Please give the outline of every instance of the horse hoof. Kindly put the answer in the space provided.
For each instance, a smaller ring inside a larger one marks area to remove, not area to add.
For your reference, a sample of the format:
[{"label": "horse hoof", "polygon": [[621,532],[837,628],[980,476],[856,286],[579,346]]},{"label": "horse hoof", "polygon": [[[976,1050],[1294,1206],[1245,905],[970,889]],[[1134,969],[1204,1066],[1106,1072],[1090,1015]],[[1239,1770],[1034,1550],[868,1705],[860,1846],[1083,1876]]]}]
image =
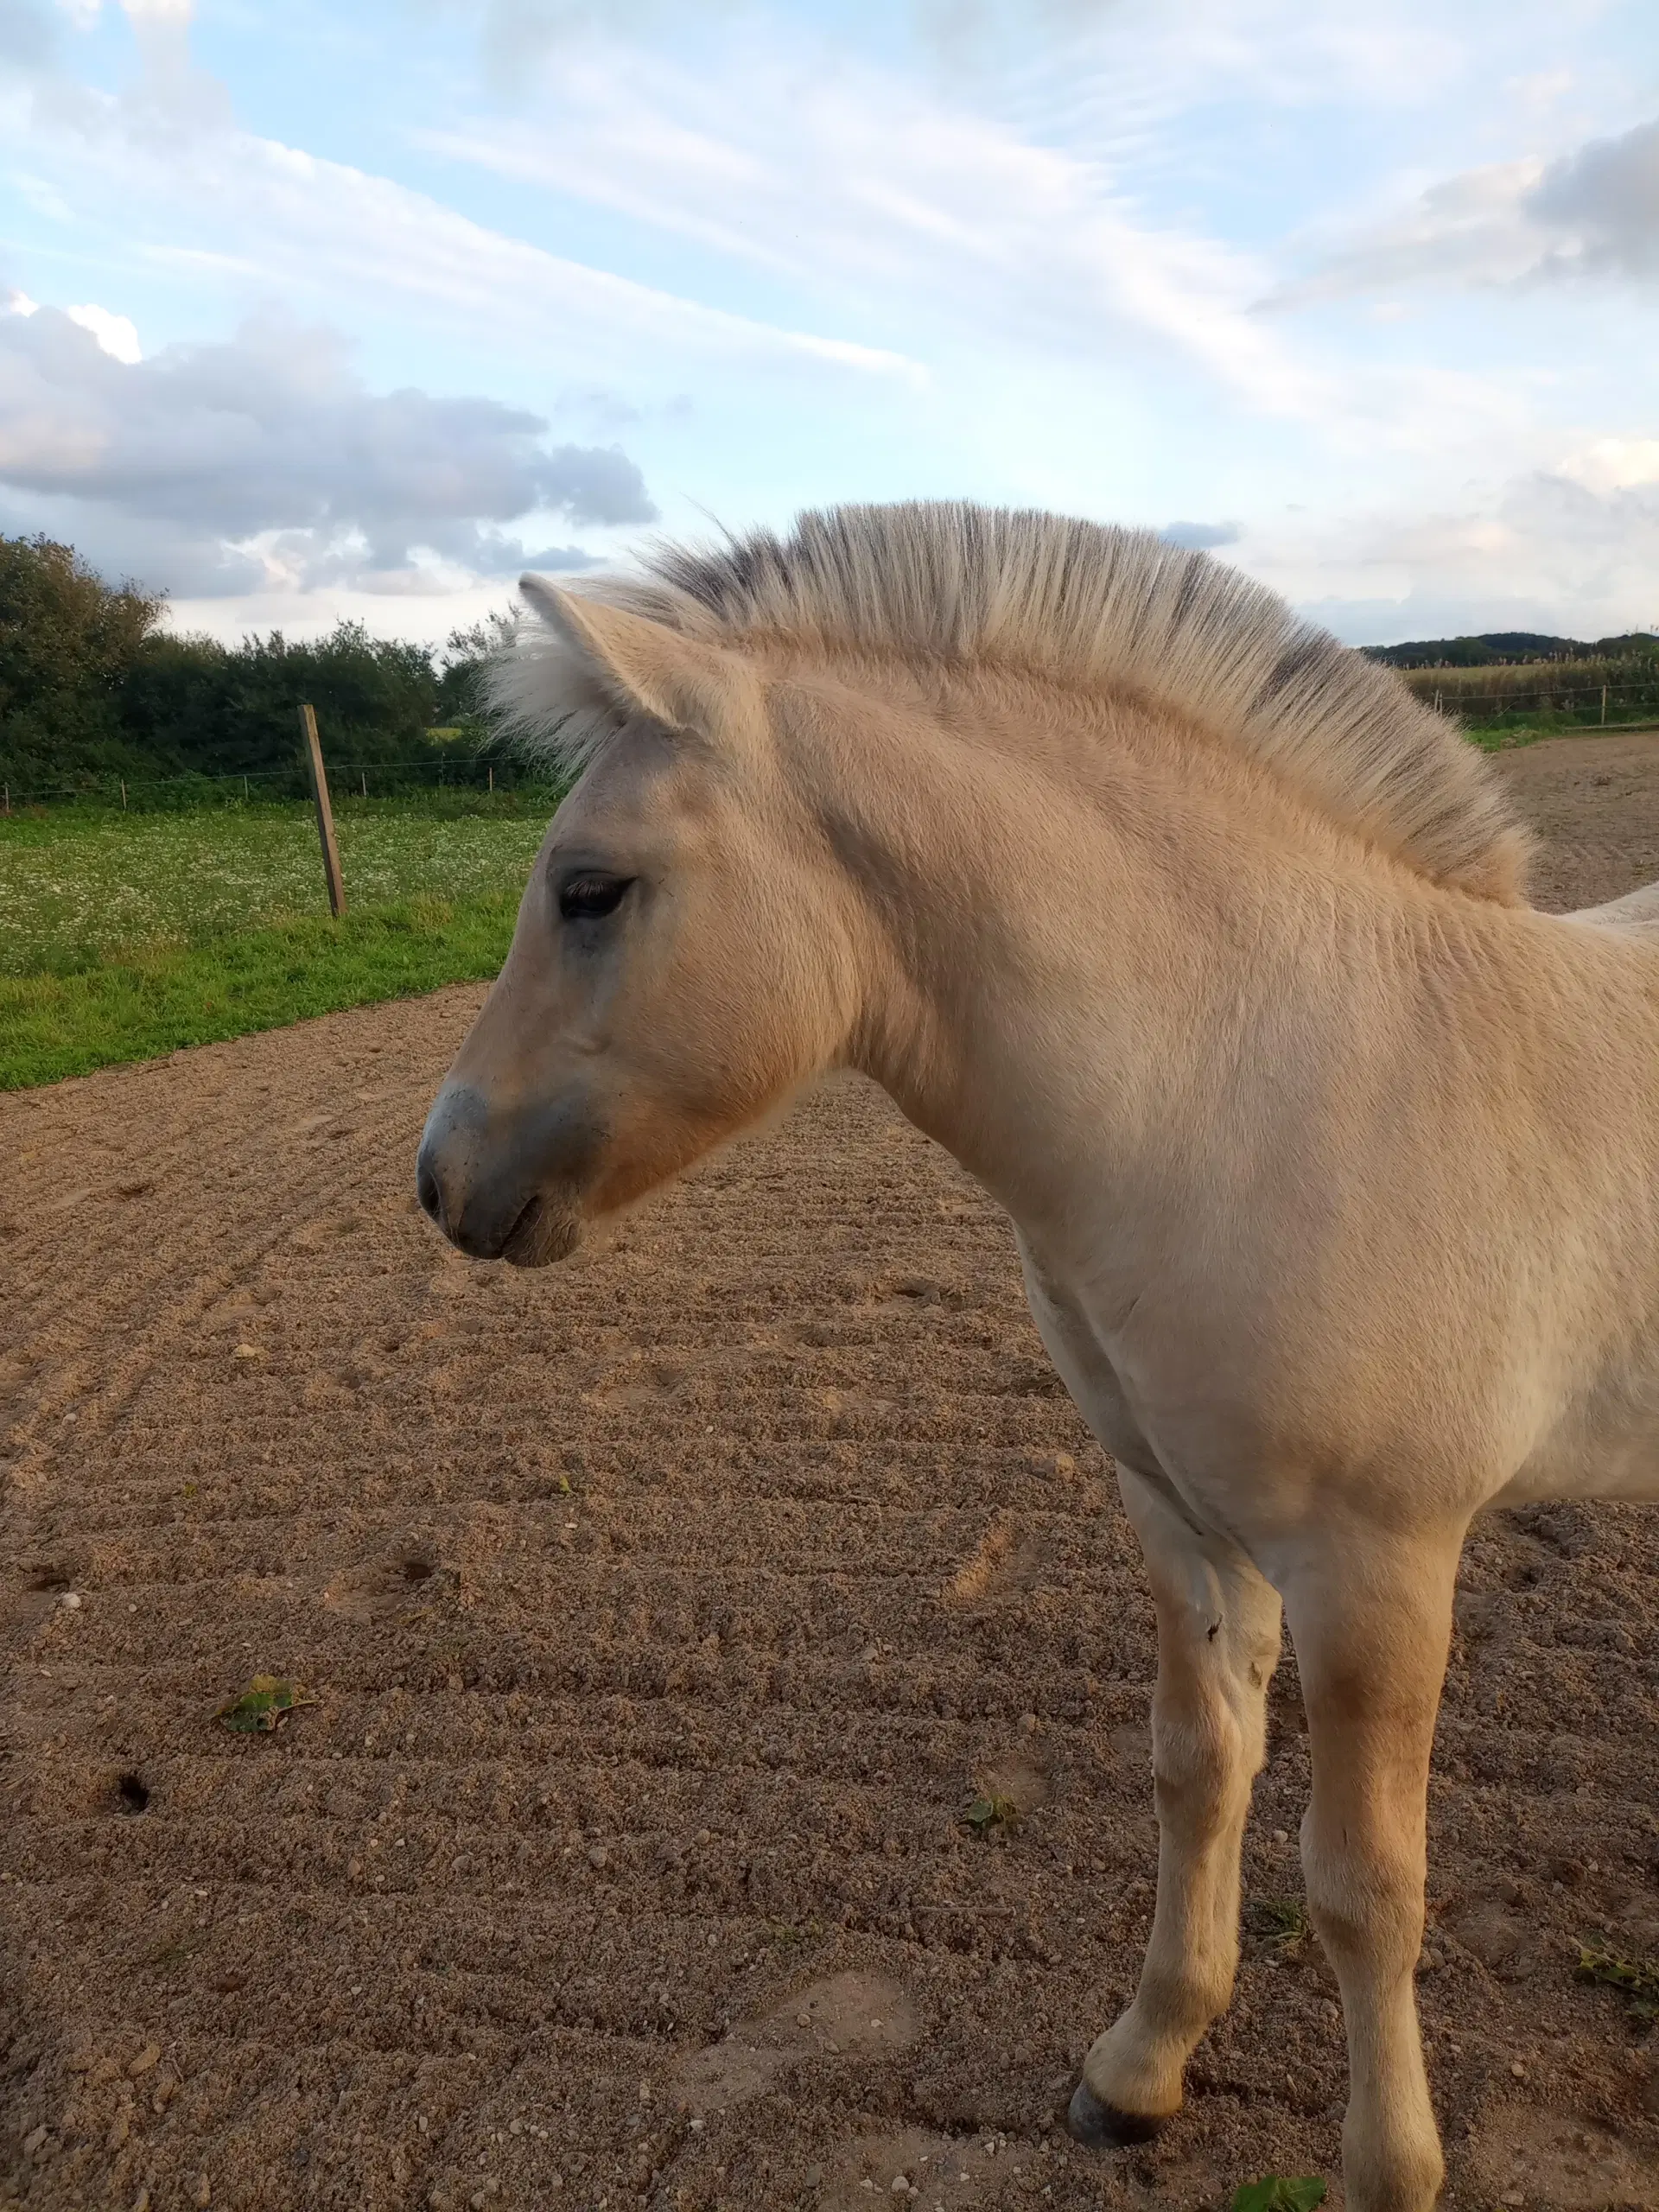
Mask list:
[{"label": "horse hoof", "polygon": [[1146,2143],[1156,2136],[1166,2124],[1166,2118],[1127,2113],[1096,2098],[1085,2082],[1080,2081],[1071,2097],[1065,2115],[1065,2126],[1072,2138],[1090,2149],[1103,2150]]}]

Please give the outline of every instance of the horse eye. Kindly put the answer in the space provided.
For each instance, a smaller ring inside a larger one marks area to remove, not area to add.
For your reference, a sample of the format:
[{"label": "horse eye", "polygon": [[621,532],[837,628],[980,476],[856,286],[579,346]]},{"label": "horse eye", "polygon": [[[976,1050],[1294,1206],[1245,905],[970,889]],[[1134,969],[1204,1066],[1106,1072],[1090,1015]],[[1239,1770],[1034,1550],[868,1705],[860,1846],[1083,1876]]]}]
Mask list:
[{"label": "horse eye", "polygon": [[576,876],[560,889],[558,901],[561,915],[567,919],[602,918],[614,912],[630,885],[631,879],[596,874]]}]

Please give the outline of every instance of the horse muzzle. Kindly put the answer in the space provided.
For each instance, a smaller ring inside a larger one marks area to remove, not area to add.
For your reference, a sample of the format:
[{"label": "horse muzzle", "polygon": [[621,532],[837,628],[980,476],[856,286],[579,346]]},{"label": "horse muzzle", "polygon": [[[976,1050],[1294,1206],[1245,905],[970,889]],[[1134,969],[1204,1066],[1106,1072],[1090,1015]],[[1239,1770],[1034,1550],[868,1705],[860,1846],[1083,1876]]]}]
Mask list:
[{"label": "horse muzzle", "polygon": [[458,1249],[476,1260],[502,1259],[522,1267],[543,1266],[568,1256],[582,1238],[582,1200],[599,1151],[601,1135],[583,1101],[575,1097],[533,1106],[496,1107],[473,1084],[448,1082],[441,1090],[428,1118],[416,1159],[416,1193],[422,1208]]}]

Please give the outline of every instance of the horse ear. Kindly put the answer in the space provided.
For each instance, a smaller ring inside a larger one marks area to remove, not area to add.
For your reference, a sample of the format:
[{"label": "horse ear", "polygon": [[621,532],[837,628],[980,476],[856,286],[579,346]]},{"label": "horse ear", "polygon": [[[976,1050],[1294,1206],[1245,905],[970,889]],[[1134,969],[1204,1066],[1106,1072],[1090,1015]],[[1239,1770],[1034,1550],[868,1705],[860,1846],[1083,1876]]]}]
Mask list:
[{"label": "horse ear", "polygon": [[641,712],[670,728],[707,728],[711,696],[720,686],[721,657],[664,625],[616,607],[560,589],[538,575],[526,575],[519,581],[522,592],[607,702],[624,710]]}]

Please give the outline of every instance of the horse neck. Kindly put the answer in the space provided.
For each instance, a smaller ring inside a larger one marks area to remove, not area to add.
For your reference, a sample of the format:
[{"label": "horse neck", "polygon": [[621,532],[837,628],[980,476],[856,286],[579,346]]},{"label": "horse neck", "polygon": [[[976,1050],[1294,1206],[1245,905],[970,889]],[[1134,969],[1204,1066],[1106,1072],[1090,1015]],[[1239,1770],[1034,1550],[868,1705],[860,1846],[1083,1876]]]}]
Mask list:
[{"label": "horse neck", "polygon": [[[1344,891],[1338,839],[1277,800],[1258,773],[1203,758],[1185,765],[1138,729],[1131,740],[1090,741],[1084,770],[1071,775],[1052,731],[1034,751],[1000,742],[998,728],[969,728],[910,709],[874,708],[813,756],[816,803],[865,916],[865,992],[849,1056],[1027,1225],[1065,1215],[1083,1181],[1107,1204],[1131,1188],[1143,1196],[1187,1174],[1248,1036],[1281,1019],[1285,978],[1310,936],[1329,937]],[[1375,912],[1345,926],[1386,927]]]}]

